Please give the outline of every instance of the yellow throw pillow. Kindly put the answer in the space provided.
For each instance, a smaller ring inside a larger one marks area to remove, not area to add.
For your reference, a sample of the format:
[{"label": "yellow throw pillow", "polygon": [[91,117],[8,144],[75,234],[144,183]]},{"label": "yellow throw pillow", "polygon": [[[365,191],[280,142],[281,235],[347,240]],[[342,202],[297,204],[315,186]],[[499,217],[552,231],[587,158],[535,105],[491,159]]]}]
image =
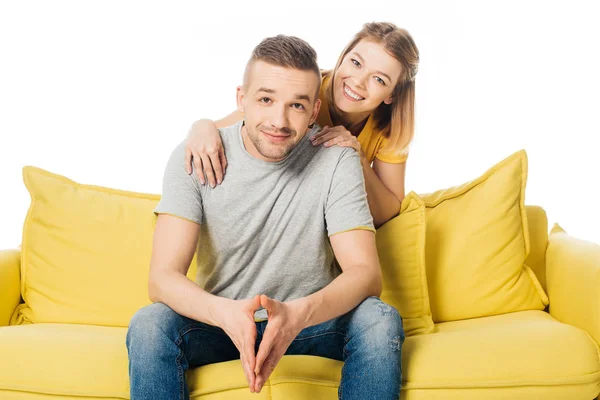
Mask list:
[{"label": "yellow throw pillow", "polygon": [[526,211],[524,201],[527,176],[527,158],[525,150],[521,150],[495,165],[478,178],[465,184],[421,196],[425,204],[427,217],[426,266],[432,315],[435,322],[440,322],[488,316],[525,310],[543,310],[548,303],[548,299],[532,270],[524,264],[530,250]]},{"label": "yellow throw pillow", "polygon": [[[160,195],[137,193],[77,183],[65,177],[35,167],[27,166],[23,168],[23,179],[32,199],[24,225],[22,246],[21,291],[25,304],[14,318],[18,323],[56,322],[89,324],[126,327],[134,313],[141,307],[150,303],[147,294],[148,275],[152,248],[152,241],[156,217],[152,211],[160,199]],[[195,269],[190,268],[188,275],[192,280]]]},{"label": "yellow throw pillow", "polygon": [[406,336],[432,332],[434,328],[429,302],[425,264],[425,244],[426,232],[425,209],[423,202],[414,192],[410,192],[403,200],[400,214],[379,228],[376,233],[376,243],[383,276],[383,288],[381,299],[385,302],[395,307],[403,318],[403,325]]}]

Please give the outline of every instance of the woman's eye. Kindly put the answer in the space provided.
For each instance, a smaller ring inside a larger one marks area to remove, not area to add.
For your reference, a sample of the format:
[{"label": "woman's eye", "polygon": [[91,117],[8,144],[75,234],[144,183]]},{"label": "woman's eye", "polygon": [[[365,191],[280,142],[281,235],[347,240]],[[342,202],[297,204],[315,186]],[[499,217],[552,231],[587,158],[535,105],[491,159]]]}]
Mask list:
[{"label": "woman's eye", "polygon": [[360,67],[361,63],[354,59],[351,59],[351,62],[358,67]]},{"label": "woman's eye", "polygon": [[385,86],[385,81],[379,77],[377,76],[374,77],[377,82]]},{"label": "woman's eye", "polygon": [[260,102],[267,104],[271,102],[271,99],[267,97],[264,97],[260,99]]}]

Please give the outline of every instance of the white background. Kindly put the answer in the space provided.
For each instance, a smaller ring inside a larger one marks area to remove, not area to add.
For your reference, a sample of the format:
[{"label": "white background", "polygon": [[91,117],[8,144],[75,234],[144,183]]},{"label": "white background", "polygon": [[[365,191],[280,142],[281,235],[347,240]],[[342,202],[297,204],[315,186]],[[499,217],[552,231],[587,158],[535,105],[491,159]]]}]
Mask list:
[{"label": "white background", "polygon": [[592,8],[593,2],[506,1],[488,2],[365,1],[242,2],[217,1],[208,6],[201,2],[31,1],[0,2],[0,249],[15,247],[21,242],[22,226],[30,200],[22,181],[21,167],[31,164],[65,176],[78,182],[149,193],[160,193],[164,165],[173,147],[185,137],[192,122],[200,117],[219,118],[235,109],[235,88],[241,81],[244,65],[253,47],[265,37],[282,33],[303,37],[317,50],[321,68],[332,68],[342,49],[364,22],[388,20],[412,33],[422,56],[417,81],[417,129],[407,166],[407,191],[430,192],[471,181],[497,162],[523,147],[530,156],[526,203],[544,206],[551,224],[558,221],[571,235],[600,243],[600,227],[598,139],[600,135],[600,76],[598,11]]}]

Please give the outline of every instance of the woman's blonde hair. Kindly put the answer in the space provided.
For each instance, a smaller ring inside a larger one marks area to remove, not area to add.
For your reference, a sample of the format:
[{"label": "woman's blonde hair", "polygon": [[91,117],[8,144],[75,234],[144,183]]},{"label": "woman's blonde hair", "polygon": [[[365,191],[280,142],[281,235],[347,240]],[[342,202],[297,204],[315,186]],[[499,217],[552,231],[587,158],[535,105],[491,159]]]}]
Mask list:
[{"label": "woman's blonde hair", "polygon": [[364,24],[362,29],[354,37],[342,52],[333,71],[327,71],[323,73],[324,76],[331,75],[326,94],[329,104],[333,104],[333,79],[345,56],[363,39],[382,44],[387,52],[399,61],[403,67],[401,75],[392,93],[392,103],[389,105],[382,102],[373,113],[376,127],[388,139],[388,143],[382,152],[397,153],[406,151],[414,136],[415,115],[415,78],[418,68],[419,52],[410,34],[405,30],[391,23],[383,22],[373,22]]}]

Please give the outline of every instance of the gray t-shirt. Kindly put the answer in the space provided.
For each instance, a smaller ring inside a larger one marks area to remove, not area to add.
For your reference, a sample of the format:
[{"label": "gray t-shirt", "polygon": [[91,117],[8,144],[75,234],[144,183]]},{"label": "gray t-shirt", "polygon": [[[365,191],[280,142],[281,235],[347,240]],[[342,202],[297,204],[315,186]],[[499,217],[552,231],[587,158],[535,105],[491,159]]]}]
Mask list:
[{"label": "gray t-shirt", "polygon": [[335,262],[328,236],[353,229],[366,229],[374,231],[372,219],[368,206],[362,169],[358,154],[351,148],[315,146],[308,139],[321,129],[316,125],[294,148],[286,158],[279,162],[267,162],[251,156],[244,146],[240,122],[220,131],[228,163],[226,174],[222,183],[214,188],[200,184],[195,173],[187,174],[184,163],[185,141],[178,145],[172,153],[164,173],[162,198],[154,210],[155,214],[166,213],[198,223],[201,227],[197,250],[198,271],[195,282],[209,293],[232,299],[248,299],[260,293],[280,301],[287,301],[310,295],[328,285],[341,271]]}]

